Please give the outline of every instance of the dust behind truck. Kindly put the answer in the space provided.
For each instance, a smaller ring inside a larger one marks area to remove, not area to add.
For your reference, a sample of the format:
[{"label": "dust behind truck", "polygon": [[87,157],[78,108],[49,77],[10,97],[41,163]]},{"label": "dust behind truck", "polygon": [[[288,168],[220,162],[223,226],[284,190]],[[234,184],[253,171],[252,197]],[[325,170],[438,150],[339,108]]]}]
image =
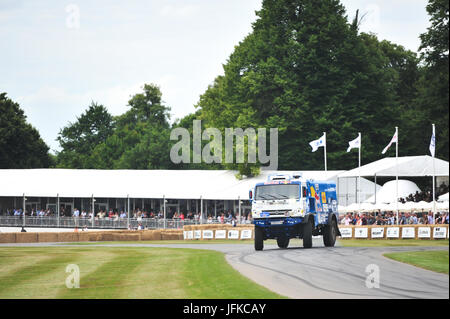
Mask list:
[{"label": "dust behind truck", "polygon": [[291,237],[303,239],[303,248],[312,248],[312,236],[323,235],[324,246],[331,247],[335,245],[336,236],[340,236],[338,225],[338,220],[336,184],[330,181],[303,180],[301,174],[285,175],[270,175],[266,182],[257,184],[249,193],[249,197],[252,204],[252,216],[255,227],[255,250],[263,250],[265,239],[276,239],[279,248],[288,248]]}]

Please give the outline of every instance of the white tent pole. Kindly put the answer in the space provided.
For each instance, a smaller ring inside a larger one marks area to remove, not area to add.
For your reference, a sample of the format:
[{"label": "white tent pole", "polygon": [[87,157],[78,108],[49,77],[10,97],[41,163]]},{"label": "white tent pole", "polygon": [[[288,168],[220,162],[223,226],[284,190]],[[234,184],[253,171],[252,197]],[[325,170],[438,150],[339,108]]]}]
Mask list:
[{"label": "white tent pole", "polygon": [[399,217],[398,198],[398,146],[399,140],[398,131],[398,127],[394,127],[396,128],[396,133],[395,133],[397,137],[396,146],[396,208],[397,222],[397,226],[399,223]]},{"label": "white tent pole", "polygon": [[166,227],[166,204],[165,195],[163,195],[163,205],[164,221],[164,230]]},{"label": "white tent pole", "polygon": [[376,174],[374,176],[374,185],[375,189],[374,196],[375,200],[374,204],[378,203],[377,202],[376,197],[377,191],[377,187],[376,189],[377,183],[376,185],[377,181]]},{"label": "white tent pole", "polygon": [[26,200],[24,192],[23,195],[23,213],[22,211],[23,215],[23,227],[25,227],[26,221],[25,223],[26,216],[25,218],[26,214]]},{"label": "white tent pole", "polygon": [[238,223],[240,223],[241,219],[241,205],[240,196],[238,196],[238,200],[239,206],[238,205],[239,209],[238,207],[239,211],[239,219]]},{"label": "white tent pole", "polygon": [[129,194],[127,194],[127,229],[130,229],[130,203]]},{"label": "white tent pole", "polygon": [[95,201],[93,193],[92,196],[92,228],[94,227],[94,223],[95,207]]},{"label": "white tent pole", "polygon": [[59,194],[57,194],[57,205],[56,203],[57,207],[57,226],[59,229],[60,225],[60,209],[59,198]]},{"label": "white tent pole", "polygon": [[435,124],[432,124],[432,131],[434,139],[434,143],[433,162],[433,168],[432,185],[433,189],[432,193],[433,207],[433,224],[435,224],[436,209],[435,194],[435,159],[436,145],[435,128]]},{"label": "white tent pole", "polygon": [[200,224],[202,224],[203,218],[203,200],[201,195],[200,197]]},{"label": "white tent pole", "polygon": [[327,171],[327,163],[326,148],[326,143],[327,145],[326,138],[326,132],[323,132],[324,136],[325,143],[324,144],[324,159],[325,171]]}]

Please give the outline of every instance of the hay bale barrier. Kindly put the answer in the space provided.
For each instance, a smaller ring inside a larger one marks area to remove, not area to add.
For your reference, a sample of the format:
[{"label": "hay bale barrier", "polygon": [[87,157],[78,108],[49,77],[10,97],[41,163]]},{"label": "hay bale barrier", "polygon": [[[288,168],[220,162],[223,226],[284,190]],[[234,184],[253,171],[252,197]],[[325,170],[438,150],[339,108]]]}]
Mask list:
[{"label": "hay bale barrier", "polygon": [[0,233],[0,243],[15,243],[16,241],[16,233]]},{"label": "hay bale barrier", "polygon": [[31,233],[33,232],[28,233],[24,232],[19,232],[21,233],[16,233],[15,240],[16,243],[37,243],[38,241],[38,233]]},{"label": "hay bale barrier", "polygon": [[[219,240],[228,240],[232,241],[241,240],[250,240],[254,239],[254,225],[251,224],[232,226],[228,224],[204,224],[202,225],[188,225],[180,229],[137,230],[121,230],[58,232],[23,232],[0,233],[0,243],[76,242],[124,241],[192,240],[212,241]],[[376,240],[380,239],[397,240],[406,240],[410,239],[427,240],[444,240],[448,239],[449,231],[449,225],[380,225],[360,226],[348,225],[350,226],[339,225],[342,236],[338,238],[343,240],[350,239],[357,239]]]},{"label": "hay bale barrier", "polygon": [[58,234],[53,232],[41,232],[37,233],[38,238],[38,242],[57,242],[58,240]]}]

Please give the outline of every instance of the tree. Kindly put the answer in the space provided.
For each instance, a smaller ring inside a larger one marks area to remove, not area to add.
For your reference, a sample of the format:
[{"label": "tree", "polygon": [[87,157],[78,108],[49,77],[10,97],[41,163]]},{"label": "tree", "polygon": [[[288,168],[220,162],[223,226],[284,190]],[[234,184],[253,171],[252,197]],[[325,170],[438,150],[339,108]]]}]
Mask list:
[{"label": "tree", "polygon": [[52,160],[48,152],[49,148],[40,136],[39,132],[27,122],[24,112],[17,103],[8,98],[6,93],[0,93],[0,168],[46,168],[53,165]]},{"label": "tree", "polygon": [[123,114],[115,118],[115,128],[113,133],[102,143],[96,146],[93,152],[93,161],[98,168],[121,169],[161,169],[170,167],[169,148],[169,137],[170,133],[169,114],[170,108],[165,105],[162,100],[162,94],[158,86],[153,84],[144,84],[142,93],[135,94],[128,103],[130,109]]},{"label": "tree", "polygon": [[96,162],[92,160],[92,153],[95,147],[105,142],[108,137],[112,135],[114,127],[114,122],[112,116],[103,105],[92,102],[88,109],[73,123],[69,123],[69,125],[61,129],[57,139],[62,149],[58,154],[58,166],[68,168],[96,168]]},{"label": "tree", "polygon": [[[436,124],[436,156],[448,160],[449,156],[449,58],[449,4],[448,0],[430,0],[427,6],[427,12],[429,13],[431,25],[426,32],[420,36],[421,40],[421,44],[420,48],[423,65],[420,76],[417,82],[417,87],[418,93],[414,102],[415,106],[416,117],[414,121],[417,131],[414,137],[423,150],[428,150],[428,146],[430,142],[431,130],[431,123]],[[424,131],[429,134],[423,134]]]},{"label": "tree", "polygon": [[[323,157],[311,152],[309,142],[318,138],[326,131],[328,140],[327,151],[329,169],[352,169],[357,162],[355,153],[346,153],[348,142],[356,137],[358,131],[364,132],[363,140],[364,154],[363,163],[379,159],[382,147],[391,137],[395,127],[402,123],[400,112],[410,88],[406,83],[401,83],[410,67],[414,73],[414,54],[387,42],[379,42],[374,35],[358,33],[357,18],[352,24],[348,24],[344,7],[336,0],[315,1],[311,0],[264,0],[261,10],[257,12],[258,19],[253,25],[253,30],[235,49],[224,66],[224,76],[219,76],[200,98],[198,105],[206,125],[219,128],[232,127],[262,127],[279,129],[279,169],[323,169]],[[238,169],[249,171],[249,166]],[[407,60],[407,66],[398,63]]]}]

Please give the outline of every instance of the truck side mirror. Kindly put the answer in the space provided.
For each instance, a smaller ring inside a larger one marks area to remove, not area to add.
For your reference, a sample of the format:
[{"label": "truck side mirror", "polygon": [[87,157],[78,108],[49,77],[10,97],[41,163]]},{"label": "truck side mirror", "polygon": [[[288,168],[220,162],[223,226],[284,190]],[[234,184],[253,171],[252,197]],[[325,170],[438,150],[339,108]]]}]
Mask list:
[{"label": "truck side mirror", "polygon": [[252,190],[250,190],[249,193],[249,199],[251,202],[252,198]]}]

